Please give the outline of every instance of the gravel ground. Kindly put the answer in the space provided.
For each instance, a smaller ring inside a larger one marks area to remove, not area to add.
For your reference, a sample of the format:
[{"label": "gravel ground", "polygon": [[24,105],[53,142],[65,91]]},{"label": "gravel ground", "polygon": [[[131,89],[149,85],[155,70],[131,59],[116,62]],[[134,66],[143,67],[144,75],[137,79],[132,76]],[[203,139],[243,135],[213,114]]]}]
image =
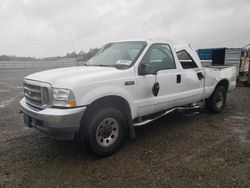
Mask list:
[{"label": "gravel ground", "polygon": [[112,156],[101,159],[92,155],[83,148],[74,142],[54,141],[35,130],[25,127],[19,109],[18,103],[22,96],[22,80],[24,76],[37,71],[33,69],[10,69],[0,71],[0,187],[250,187],[250,88],[240,87],[228,95],[227,105],[221,114],[190,114],[176,113],[163,118],[155,122],[136,129],[137,139],[130,139],[120,151]]}]

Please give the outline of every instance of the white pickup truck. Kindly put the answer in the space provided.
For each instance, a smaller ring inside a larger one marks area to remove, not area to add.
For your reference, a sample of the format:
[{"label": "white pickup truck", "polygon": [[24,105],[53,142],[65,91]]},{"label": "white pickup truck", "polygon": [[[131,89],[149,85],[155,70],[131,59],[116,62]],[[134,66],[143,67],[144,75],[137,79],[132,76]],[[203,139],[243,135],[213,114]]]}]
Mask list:
[{"label": "white pickup truck", "polygon": [[227,92],[233,90],[236,85],[236,67],[202,67],[200,60],[195,50],[189,45],[173,45],[170,41],[156,40],[134,40],[132,41],[121,41],[107,44],[102,47],[98,53],[83,66],[60,68],[31,74],[24,78],[24,97],[20,102],[21,110],[24,114],[24,118],[25,124],[29,127],[34,127],[52,137],[56,139],[64,140],[77,138],[85,143],[96,155],[103,156],[110,155],[120,148],[122,144],[128,135],[135,136],[134,127],[143,125],[177,109],[185,109],[196,108],[199,103],[203,101],[204,106],[211,112],[219,112],[225,107]]}]

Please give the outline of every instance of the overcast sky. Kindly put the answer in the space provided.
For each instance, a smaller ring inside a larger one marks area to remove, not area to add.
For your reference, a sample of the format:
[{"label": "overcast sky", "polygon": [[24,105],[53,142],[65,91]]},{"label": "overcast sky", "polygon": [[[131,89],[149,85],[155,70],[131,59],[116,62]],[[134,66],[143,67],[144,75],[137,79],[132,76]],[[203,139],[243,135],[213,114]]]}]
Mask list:
[{"label": "overcast sky", "polygon": [[154,37],[171,39],[177,41],[185,41],[194,45],[195,48],[214,47],[242,47],[250,42],[250,0],[159,0],[74,0],[0,0],[0,54],[41,57],[50,56],[61,56],[73,51],[71,40],[72,37],[76,51],[82,50],[86,51],[90,48],[99,47],[107,42],[118,40],[137,38],[152,38]]}]

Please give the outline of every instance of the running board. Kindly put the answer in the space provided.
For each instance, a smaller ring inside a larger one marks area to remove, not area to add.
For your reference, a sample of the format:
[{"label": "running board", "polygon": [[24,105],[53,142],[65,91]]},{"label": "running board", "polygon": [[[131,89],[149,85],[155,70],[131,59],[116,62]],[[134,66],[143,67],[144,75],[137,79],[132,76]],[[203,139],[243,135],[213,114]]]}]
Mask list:
[{"label": "running board", "polygon": [[136,127],[142,126],[146,124],[150,123],[168,114],[176,110],[187,110],[200,109],[203,107],[199,106],[193,106],[191,107],[178,107],[171,109],[160,115],[154,118],[146,120],[141,122],[136,123],[132,124]]}]

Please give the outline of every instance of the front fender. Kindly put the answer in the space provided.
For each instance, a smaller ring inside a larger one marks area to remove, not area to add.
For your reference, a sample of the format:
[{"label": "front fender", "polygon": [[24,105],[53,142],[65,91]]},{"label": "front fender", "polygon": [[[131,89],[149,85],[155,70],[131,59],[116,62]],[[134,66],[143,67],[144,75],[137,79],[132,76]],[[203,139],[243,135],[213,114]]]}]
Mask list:
[{"label": "front fender", "polygon": [[117,86],[102,86],[89,90],[89,91],[84,93],[80,99],[78,100],[80,105],[88,105],[99,99],[103,97],[110,96],[117,96],[121,97],[127,101],[130,107],[132,119],[134,119],[138,114],[138,108],[134,103],[133,101],[135,100],[132,94],[127,90],[121,87]]}]

